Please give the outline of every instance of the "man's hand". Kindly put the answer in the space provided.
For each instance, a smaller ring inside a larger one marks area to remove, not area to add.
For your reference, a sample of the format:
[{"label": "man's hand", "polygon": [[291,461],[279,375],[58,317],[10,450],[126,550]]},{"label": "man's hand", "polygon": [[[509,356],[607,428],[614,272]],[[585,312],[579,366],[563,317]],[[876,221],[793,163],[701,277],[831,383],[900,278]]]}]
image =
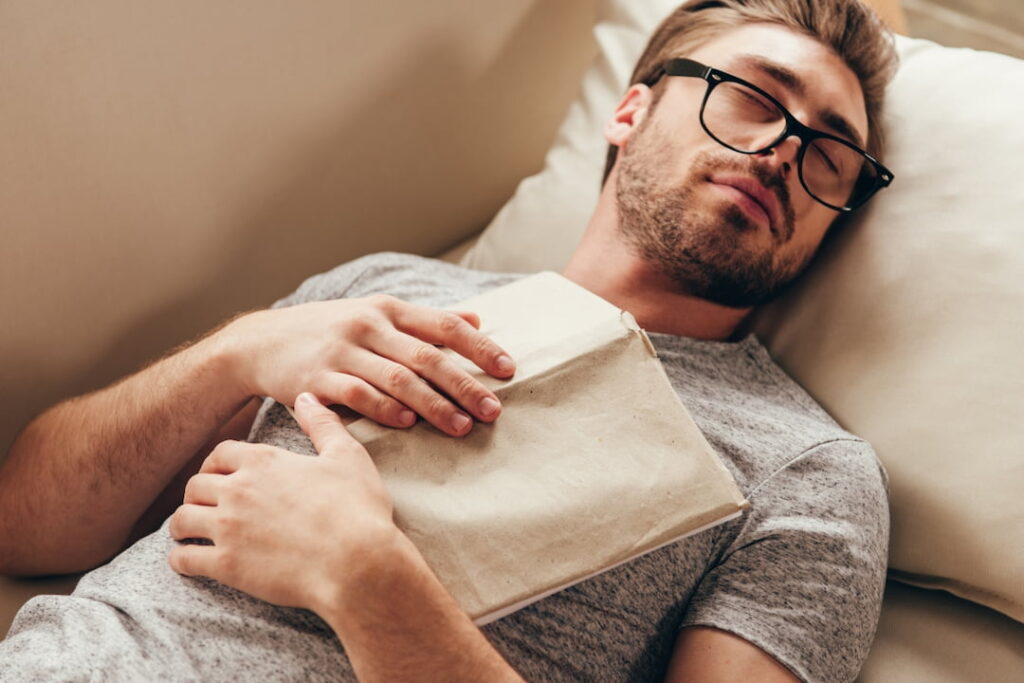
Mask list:
[{"label": "man's hand", "polygon": [[392,502],[367,451],[349,435],[336,414],[319,404],[310,393],[302,393],[295,399],[296,417],[321,456],[308,457],[265,446],[228,441],[216,448],[187,486],[184,504],[172,515],[170,527],[174,539],[201,538],[212,540],[214,545],[178,545],[168,558],[173,569],[184,574],[206,576],[275,604],[311,609],[327,622],[338,636],[360,681],[421,680],[522,681],[446,591],[413,544],[394,524]]},{"label": "man's hand", "polygon": [[497,397],[434,346],[451,348],[494,377],[509,378],[515,371],[514,361],[496,344],[479,331],[479,318],[473,313],[438,310],[412,304],[380,294],[368,298],[309,303],[282,309],[255,312],[237,319],[220,332],[236,350],[239,381],[252,396],[269,396],[289,406],[300,391],[311,391],[325,404],[341,404],[390,427],[410,427],[415,421],[414,412],[448,435],[461,436],[471,431],[472,417],[491,423],[501,411]]},{"label": "man's hand", "polygon": [[186,486],[184,500],[169,522],[173,539],[209,539],[214,545],[179,544],[170,554],[170,565],[181,574],[207,576],[273,604],[321,611],[338,600],[334,590],[338,579],[363,569],[374,554],[388,549],[401,532],[394,526],[392,500],[366,450],[344,429],[337,415],[317,402],[310,393],[301,394],[296,401],[296,415],[321,457],[302,456],[275,447],[228,440],[216,447]]}]

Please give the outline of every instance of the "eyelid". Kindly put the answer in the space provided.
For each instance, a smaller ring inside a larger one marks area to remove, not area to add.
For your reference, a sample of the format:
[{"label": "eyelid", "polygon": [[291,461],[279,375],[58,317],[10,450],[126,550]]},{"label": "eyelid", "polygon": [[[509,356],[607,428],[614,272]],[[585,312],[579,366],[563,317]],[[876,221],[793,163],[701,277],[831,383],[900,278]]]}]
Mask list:
[{"label": "eyelid", "polygon": [[746,88],[741,88],[740,91],[746,96],[755,101],[759,105],[767,109],[773,108],[775,107],[774,103],[763,97],[759,92]]},{"label": "eyelid", "polygon": [[[792,107],[791,103],[787,102],[785,96],[790,93],[784,86],[780,86],[784,93],[779,93],[764,84],[759,83],[752,79],[744,78],[749,83],[754,85],[762,91],[766,93],[782,106],[802,123],[804,123],[799,117],[792,113]],[[819,126],[811,123],[805,123],[806,126],[816,131],[826,133],[836,137],[856,147],[860,148],[858,144],[855,140],[850,139],[838,130],[834,130],[822,122]]]},{"label": "eyelid", "polygon": [[838,173],[839,170],[824,150],[817,146],[815,146],[814,151],[820,155],[825,161],[833,172]]},{"label": "eyelid", "polygon": [[811,123],[806,123],[794,114],[792,104],[785,99],[793,93],[790,89],[771,78],[762,78],[760,74],[743,73],[743,69],[732,72],[735,76],[754,86],[768,95],[781,105],[784,109],[802,123],[813,130],[831,135],[855,147],[859,150],[863,150],[863,146],[846,134],[832,128],[823,122],[817,124]]},{"label": "eyelid", "polygon": [[[738,76],[742,78],[748,83],[754,86],[762,92],[765,93],[788,110],[789,109],[784,97],[774,90],[773,91],[772,83],[762,83],[757,79],[744,76]],[[755,91],[759,96],[761,95]]]}]

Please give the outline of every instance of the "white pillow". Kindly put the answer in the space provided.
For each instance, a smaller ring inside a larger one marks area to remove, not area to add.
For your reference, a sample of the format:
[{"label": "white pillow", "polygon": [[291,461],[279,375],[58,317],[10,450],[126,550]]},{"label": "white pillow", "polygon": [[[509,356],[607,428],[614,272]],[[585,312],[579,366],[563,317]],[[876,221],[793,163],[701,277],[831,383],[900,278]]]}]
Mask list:
[{"label": "white pillow", "polygon": [[[890,565],[894,578],[929,587],[943,588],[1024,621],[1024,409],[1024,162],[1024,61],[992,53],[946,48],[927,41],[896,37],[903,63],[890,89],[885,120],[889,146],[884,158],[896,181],[861,211],[825,250],[799,287],[755,315],[754,328],[778,361],[846,427],[871,441],[890,473],[893,514]],[[602,130],[651,31],[676,2],[621,2],[606,2],[595,32],[601,53],[584,77],[581,95],[572,106],[542,172],[525,180],[462,262],[470,267],[506,271],[560,270],[567,261],[596,203],[605,152]]]},{"label": "white pillow", "polygon": [[578,242],[598,198],[607,146],[601,131],[626,88],[635,63],[655,28],[682,0],[651,0],[644,2],[621,0],[601,0],[598,7],[597,22],[594,31],[599,53],[583,78],[580,95],[571,105],[541,172],[522,181],[511,199],[496,216],[460,263],[472,268],[502,272],[561,271]]}]

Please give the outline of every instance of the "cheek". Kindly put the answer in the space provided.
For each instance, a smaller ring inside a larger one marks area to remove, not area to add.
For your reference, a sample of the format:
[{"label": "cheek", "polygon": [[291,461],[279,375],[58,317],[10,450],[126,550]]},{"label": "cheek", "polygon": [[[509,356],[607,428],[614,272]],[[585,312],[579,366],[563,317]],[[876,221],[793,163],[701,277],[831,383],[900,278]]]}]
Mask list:
[{"label": "cheek", "polygon": [[805,206],[803,212],[797,214],[796,228],[792,241],[794,246],[804,249],[816,249],[822,240],[829,227],[836,217],[837,213],[808,197],[809,204]]}]

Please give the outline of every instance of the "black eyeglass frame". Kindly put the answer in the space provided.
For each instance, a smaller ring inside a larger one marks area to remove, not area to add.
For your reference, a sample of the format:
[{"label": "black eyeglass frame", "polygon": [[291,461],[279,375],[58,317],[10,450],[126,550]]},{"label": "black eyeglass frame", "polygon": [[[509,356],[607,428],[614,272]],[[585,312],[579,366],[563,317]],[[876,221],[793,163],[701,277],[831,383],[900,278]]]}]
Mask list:
[{"label": "black eyeglass frame", "polygon": [[[652,88],[664,75],[703,78],[708,84],[701,106],[699,119],[702,127],[709,136],[720,144],[736,152],[749,155],[760,154],[778,145],[793,134],[801,140],[797,160],[798,176],[805,191],[818,202],[836,211],[849,212],[856,210],[882,189],[890,185],[894,177],[893,173],[875,158],[855,145],[837,136],[811,128],[798,120],[776,99],[759,87],[745,80],[728,73],[686,58],[674,58],[662,65],[657,72],[642,82]],[[739,149],[724,142],[711,132],[704,119],[705,107],[714,88],[723,82],[734,82],[753,90],[776,106],[783,115],[786,125],[777,138],[761,149],[750,151]],[[878,174],[871,185],[854,205],[838,206],[825,201],[810,190],[803,176],[803,160],[809,143],[818,138],[833,140],[857,152],[873,164]]]}]

